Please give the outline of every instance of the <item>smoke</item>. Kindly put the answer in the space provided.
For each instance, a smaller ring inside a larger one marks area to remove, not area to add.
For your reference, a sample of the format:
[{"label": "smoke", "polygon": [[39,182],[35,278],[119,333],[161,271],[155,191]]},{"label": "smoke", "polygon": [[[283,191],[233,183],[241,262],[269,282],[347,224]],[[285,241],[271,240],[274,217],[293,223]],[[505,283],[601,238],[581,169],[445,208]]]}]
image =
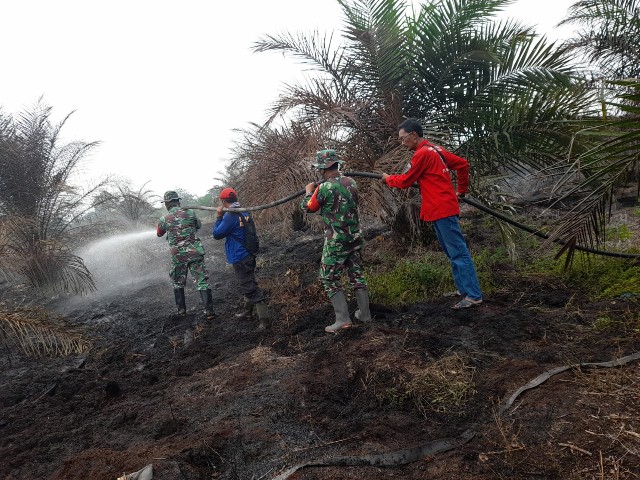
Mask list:
[{"label": "smoke", "polygon": [[168,269],[169,255],[165,238],[158,238],[154,230],[115,235],[95,241],[81,249],[78,253],[93,276],[98,291],[89,297],[110,295],[138,290],[150,285],[168,281]]}]

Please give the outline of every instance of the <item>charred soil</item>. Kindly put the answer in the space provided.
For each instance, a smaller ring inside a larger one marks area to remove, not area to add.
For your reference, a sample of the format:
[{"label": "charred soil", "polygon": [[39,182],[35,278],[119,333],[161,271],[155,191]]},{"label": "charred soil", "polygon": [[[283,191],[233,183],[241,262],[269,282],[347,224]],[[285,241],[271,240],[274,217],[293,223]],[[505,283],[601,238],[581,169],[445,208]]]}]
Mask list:
[{"label": "charred soil", "polygon": [[[187,287],[188,314],[177,317],[170,286],[163,276],[76,304],[54,298],[45,305],[85,332],[93,347],[86,354],[61,357],[27,358],[10,348],[0,356],[0,478],[6,480],[112,479],[153,464],[154,479],[173,480],[286,478],[282,473],[296,465],[303,466],[286,479],[626,479],[640,478],[640,361],[613,368],[574,367],[519,395],[507,410],[504,404],[518,389],[546,371],[560,366],[613,360],[640,351],[638,324],[638,298],[592,301],[565,284],[520,277],[515,271],[494,272],[509,278],[507,285],[489,294],[481,307],[460,311],[451,310],[452,298],[443,298],[393,309],[372,304],[373,322],[335,334],[325,334],[324,327],[332,322],[332,310],[316,278],[322,240],[316,235],[299,233],[284,243],[268,245],[259,258],[259,281],[269,295],[273,322],[269,332],[257,332],[257,320],[238,320],[241,300],[223,256],[222,244],[203,235],[216,305],[217,319],[206,321],[192,284]],[[391,461],[390,453],[420,447],[440,439],[461,439],[452,449],[391,466],[372,465],[361,459],[377,455],[378,462]],[[21,300],[21,291],[5,286],[1,297],[7,306]],[[607,328],[593,328],[605,311],[608,319],[628,318],[633,322],[614,322]],[[391,243],[374,240],[368,243],[365,257]],[[169,252],[163,251],[148,262],[167,263]]]}]

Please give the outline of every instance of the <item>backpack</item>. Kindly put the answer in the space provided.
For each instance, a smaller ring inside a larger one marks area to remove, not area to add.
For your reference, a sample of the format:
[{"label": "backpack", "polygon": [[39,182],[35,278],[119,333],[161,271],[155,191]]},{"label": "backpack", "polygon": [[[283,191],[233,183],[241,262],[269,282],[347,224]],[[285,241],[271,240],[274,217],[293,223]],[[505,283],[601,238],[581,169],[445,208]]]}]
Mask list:
[{"label": "backpack", "polygon": [[240,221],[241,225],[244,225],[245,237],[244,242],[237,237],[232,235],[237,241],[241,243],[250,254],[254,255],[258,253],[260,249],[260,244],[258,235],[256,229],[255,224],[249,214],[245,214],[233,212],[237,215]]}]

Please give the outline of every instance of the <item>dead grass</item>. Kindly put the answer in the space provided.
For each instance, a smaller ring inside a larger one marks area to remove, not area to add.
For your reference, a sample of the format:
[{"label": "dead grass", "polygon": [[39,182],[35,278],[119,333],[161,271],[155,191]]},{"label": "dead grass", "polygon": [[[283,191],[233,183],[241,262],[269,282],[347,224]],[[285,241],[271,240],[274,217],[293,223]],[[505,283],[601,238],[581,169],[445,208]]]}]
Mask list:
[{"label": "dead grass", "polygon": [[614,395],[623,394],[626,392],[640,394],[640,368],[615,368],[600,370],[595,370],[591,369],[587,370],[575,369],[575,381],[583,390],[586,394],[609,394]]},{"label": "dead grass", "polygon": [[459,414],[463,412],[466,405],[476,392],[473,378],[475,371],[475,367],[471,367],[463,355],[454,353],[425,366],[421,371],[415,373],[405,388],[407,393],[423,416],[427,417],[430,412],[454,414]]},{"label": "dead grass", "polygon": [[280,277],[269,277],[260,280],[260,287],[270,292],[270,305],[279,312],[281,324],[288,329],[295,320],[305,316],[309,313],[310,308],[318,306],[319,298],[323,302],[328,302],[319,282],[315,282],[305,286],[301,277],[304,271],[304,268],[290,268]]},{"label": "dead grass", "polygon": [[[364,390],[374,397],[380,404],[393,407],[398,407],[411,402],[425,419],[434,413],[457,415],[464,414],[466,406],[476,392],[473,378],[475,370],[463,355],[455,353],[431,362],[422,361],[418,359],[412,364],[406,363],[406,351],[403,357],[396,346],[386,345],[385,355],[365,364],[361,382]],[[372,338],[371,343],[384,342],[382,338]]]}]

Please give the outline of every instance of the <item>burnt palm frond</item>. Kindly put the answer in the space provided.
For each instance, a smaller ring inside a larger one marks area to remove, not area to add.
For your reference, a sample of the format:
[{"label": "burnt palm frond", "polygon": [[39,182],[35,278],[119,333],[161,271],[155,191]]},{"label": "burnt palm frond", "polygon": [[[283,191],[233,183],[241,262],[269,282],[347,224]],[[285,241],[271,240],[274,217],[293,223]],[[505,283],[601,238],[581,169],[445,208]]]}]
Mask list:
[{"label": "burnt palm frond", "polygon": [[62,324],[59,319],[52,319],[45,310],[37,308],[22,308],[12,310],[0,309],[0,330],[2,334],[1,339],[6,344],[13,344],[25,354],[32,357],[55,356],[64,356],[85,353],[90,349],[91,343],[78,330]]}]

